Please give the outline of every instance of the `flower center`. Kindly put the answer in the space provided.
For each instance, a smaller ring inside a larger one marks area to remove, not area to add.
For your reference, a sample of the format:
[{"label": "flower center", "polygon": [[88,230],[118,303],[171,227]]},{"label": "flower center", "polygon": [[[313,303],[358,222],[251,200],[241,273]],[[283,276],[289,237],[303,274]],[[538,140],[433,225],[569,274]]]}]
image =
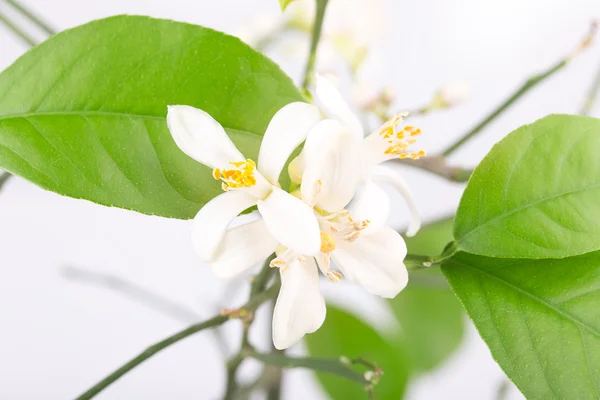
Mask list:
[{"label": "flower center", "polygon": [[256,165],[254,161],[248,159],[245,161],[230,162],[229,164],[235,168],[229,169],[225,169],[215,168],[213,171],[213,178],[217,180],[222,180],[222,190],[227,191],[230,189],[236,189],[253,186],[257,183],[254,173],[256,169]]},{"label": "flower center", "polygon": [[321,237],[321,244],[320,251],[323,253],[330,253],[334,251],[336,247],[336,242],[335,237],[330,233],[322,232],[320,233]]},{"label": "flower center", "polygon": [[408,125],[405,126],[401,129],[399,129],[404,117],[409,114],[406,112],[394,114],[381,128],[378,133],[380,137],[386,141],[388,146],[384,152],[387,155],[392,155],[397,156],[402,159],[409,158],[415,160],[426,155],[423,150],[413,151],[407,151],[409,146],[414,145],[416,141],[415,137],[421,135],[421,129]]},{"label": "flower center", "polygon": [[[340,237],[346,241],[351,242],[357,239],[362,231],[368,227],[370,223],[370,220],[356,220],[351,217],[348,210],[343,210],[343,211],[327,215],[322,217],[325,223],[328,227],[330,231],[334,232],[336,236]],[[322,249],[324,248],[324,235],[330,235],[334,239],[332,252],[335,248],[335,238],[333,235],[326,233],[321,233]],[[322,250],[320,250],[324,253],[328,253]]]}]

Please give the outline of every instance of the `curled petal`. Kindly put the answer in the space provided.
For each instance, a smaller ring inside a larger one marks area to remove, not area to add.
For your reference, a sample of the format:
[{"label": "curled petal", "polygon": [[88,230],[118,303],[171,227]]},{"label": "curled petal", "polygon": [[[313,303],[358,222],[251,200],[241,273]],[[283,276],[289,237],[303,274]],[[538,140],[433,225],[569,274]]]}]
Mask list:
[{"label": "curled petal", "polygon": [[341,122],[355,138],[357,140],[362,140],[364,137],[364,132],[361,123],[356,114],[352,111],[350,107],[333,83],[321,75],[317,74],[315,92],[316,97],[331,117]]},{"label": "curled petal", "polygon": [[314,332],[322,326],[326,313],[325,302],[319,288],[319,280],[317,266],[312,258],[307,258],[304,262],[296,260],[288,266],[280,270],[282,284],[274,311],[272,332],[274,345],[278,349],[286,349],[300,340],[305,334]]},{"label": "curled petal", "polygon": [[421,221],[416,202],[406,182],[396,173],[392,170],[386,167],[377,166],[370,169],[370,178],[375,181],[389,184],[397,190],[403,197],[409,209],[410,214],[409,225],[406,232],[406,236],[414,236],[419,230],[421,226]]},{"label": "curled petal", "polygon": [[330,212],[340,211],[348,204],[354,195],[360,179],[361,169],[359,154],[359,142],[336,120],[324,120],[315,126],[309,134],[302,155],[304,166],[304,171],[302,178],[301,190],[303,199],[310,203]]},{"label": "curled petal", "polygon": [[168,107],[167,122],[170,132],[178,147],[185,153],[199,162],[211,168],[221,168],[233,161],[243,161],[244,157],[235,146],[221,125],[208,114],[204,111],[190,106],[177,105]]},{"label": "curled petal", "polygon": [[223,239],[216,255],[211,264],[214,274],[220,278],[230,278],[254,266],[264,260],[275,251],[278,243],[270,234],[264,221],[260,219],[228,230]]},{"label": "curled petal", "polygon": [[313,211],[305,202],[278,188],[274,187],[272,193],[264,200],[259,200],[257,205],[271,235],[276,238],[279,243],[288,248],[301,254],[308,255],[316,254],[319,250],[321,244],[319,224]]},{"label": "curled petal", "polygon": [[356,240],[350,243],[342,242],[332,254],[333,261],[343,274],[346,279],[357,283],[373,294],[388,298],[392,298],[405,288],[408,282],[408,272],[403,263],[407,251],[405,242],[397,232],[390,228],[384,227],[377,232],[367,235],[362,235]]},{"label": "curled petal", "polygon": [[262,141],[258,161],[258,170],[273,184],[277,183],[282,169],[291,154],[306,138],[310,129],[318,123],[321,118],[320,112],[316,106],[301,102],[294,102],[285,106],[276,113],[270,122]]},{"label": "curled petal", "polygon": [[192,242],[196,251],[202,260],[206,262],[211,262],[224,236],[228,226],[234,218],[246,209],[251,207],[256,204],[256,198],[249,194],[243,191],[231,191],[222,194],[209,201],[198,213],[194,219],[192,229]]}]

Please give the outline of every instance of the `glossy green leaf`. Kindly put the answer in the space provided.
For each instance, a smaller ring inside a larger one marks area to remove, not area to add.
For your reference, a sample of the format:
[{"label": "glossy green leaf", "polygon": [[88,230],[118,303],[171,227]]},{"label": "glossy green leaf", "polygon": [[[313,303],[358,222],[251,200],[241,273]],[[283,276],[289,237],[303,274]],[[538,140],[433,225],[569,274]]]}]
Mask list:
[{"label": "glossy green leaf", "polygon": [[[412,368],[419,370],[429,370],[437,366],[458,348],[463,338],[465,324],[463,307],[450,289],[439,268],[432,268],[428,270],[411,271],[408,287],[393,299],[388,301],[401,327],[401,334],[395,338],[400,346],[405,346],[407,354],[410,358]],[[451,217],[423,226],[416,236],[406,239],[407,244],[410,254],[426,255],[431,256],[441,254],[446,244],[452,240],[452,228],[453,220]]]},{"label": "glossy green leaf", "polygon": [[600,151],[600,120],[581,116],[553,115],[518,129],[497,144],[474,171],[460,203],[455,222],[454,233],[458,248],[470,253],[495,257],[514,258],[560,258],[578,255],[600,249]]},{"label": "glossy green leaf", "polygon": [[600,298],[600,251],[580,256],[558,260],[499,259],[459,253],[443,265],[443,272],[466,308],[478,331],[489,347],[495,359],[528,399],[595,399],[600,397]]},{"label": "glossy green leaf", "polygon": [[[408,378],[409,369],[406,357],[395,347],[389,344],[372,328],[355,317],[335,307],[328,305],[326,322],[318,331],[305,337],[309,352],[312,356],[335,358],[344,356],[350,359],[361,358],[378,365],[385,372],[377,386],[374,391],[376,399],[384,400],[397,400],[402,398]],[[367,395],[362,387],[357,384],[349,383],[346,379],[328,374],[317,374],[320,383],[332,399],[366,399]]]},{"label": "glossy green leaf", "polygon": [[28,52],[0,75],[0,168],[22,176],[42,187],[64,195],[165,217],[192,218],[203,204],[221,192],[219,183],[213,180],[209,170],[183,154],[175,145],[166,127],[166,106],[172,104],[186,104],[205,110],[221,123],[244,154],[255,159],[264,130],[274,113],[285,104],[303,99],[290,79],[272,62],[235,38],[206,28],[172,21],[133,16],[118,16],[93,22],[61,33]]}]

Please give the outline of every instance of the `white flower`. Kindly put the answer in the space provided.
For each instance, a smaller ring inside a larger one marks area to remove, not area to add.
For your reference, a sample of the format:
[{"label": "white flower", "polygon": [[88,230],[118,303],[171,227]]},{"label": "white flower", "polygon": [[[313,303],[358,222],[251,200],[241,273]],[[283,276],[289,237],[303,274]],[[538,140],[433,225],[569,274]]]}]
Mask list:
[{"label": "white flower", "polygon": [[[373,294],[388,298],[395,297],[408,283],[408,274],[403,262],[407,252],[405,242],[397,232],[384,225],[389,213],[389,200],[386,194],[371,181],[366,182],[363,194],[348,210],[344,209],[352,198],[361,177],[361,144],[346,127],[337,120],[324,120],[311,130],[301,154],[290,168],[301,177],[300,196],[313,207],[321,229],[321,251],[313,257],[282,246],[277,248],[277,256],[270,265],[279,268],[283,286],[275,307],[273,319],[273,338],[275,346],[280,349],[289,347],[305,335],[317,329],[325,318],[325,311],[319,290],[317,266],[332,282],[339,282],[343,277],[358,284]],[[342,274],[332,269],[332,263],[340,270]],[[357,215],[368,216],[364,218],[356,218]]]},{"label": "white flower", "polygon": [[[350,133],[355,144],[358,149],[358,153],[353,163],[359,170],[360,182],[364,183],[363,192],[352,211],[356,219],[368,219],[377,226],[383,226],[385,221],[380,219],[388,216],[390,207],[389,199],[382,191],[378,184],[382,183],[391,185],[404,197],[410,212],[410,220],[406,235],[413,236],[420,228],[420,220],[416,203],[408,187],[403,179],[391,169],[378,164],[396,158],[404,158],[417,159],[426,154],[422,151],[409,151],[409,147],[416,142],[416,137],[421,134],[421,130],[412,126],[407,125],[400,128],[403,118],[408,113],[400,113],[395,115],[377,130],[365,137],[362,125],[358,117],[354,114],[337,89],[331,82],[317,74],[315,94],[317,99],[334,119],[340,125],[340,129]],[[294,181],[299,182],[299,177],[302,177],[302,186],[314,184],[315,180],[310,174],[306,175],[305,170],[320,168],[318,160],[314,160],[308,149],[309,136],[305,149],[296,160],[290,164],[290,175]],[[329,211],[338,211],[317,201],[316,205]],[[330,147],[335,148],[341,145],[333,142]],[[346,148],[352,148],[351,144],[345,144]],[[303,197],[307,199],[307,193],[303,191]]]},{"label": "white flower", "polygon": [[[269,124],[262,141],[257,164],[243,156],[235,146],[219,123],[204,111],[188,106],[169,106],[167,121],[172,136],[182,151],[199,162],[213,169],[213,178],[223,180],[222,186],[225,192],[208,202],[198,213],[194,220],[192,234],[194,247],[202,260],[213,263],[213,268],[218,276],[229,276],[252,265],[271,254],[279,243],[304,254],[314,254],[320,249],[320,236],[318,223],[311,208],[305,203],[279,188],[278,180],[282,169],[291,153],[305,140],[310,129],[321,119],[319,111],[315,106],[299,102],[287,105],[277,112]],[[256,204],[263,219],[228,231],[229,223],[243,211]],[[246,242],[256,238],[263,238],[246,254],[244,246]]]}]

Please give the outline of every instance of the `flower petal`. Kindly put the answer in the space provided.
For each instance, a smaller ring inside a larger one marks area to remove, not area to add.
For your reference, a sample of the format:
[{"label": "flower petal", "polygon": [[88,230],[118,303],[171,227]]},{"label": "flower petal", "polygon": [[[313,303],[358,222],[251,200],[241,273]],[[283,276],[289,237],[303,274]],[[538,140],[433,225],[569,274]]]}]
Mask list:
[{"label": "flower petal", "polygon": [[408,284],[408,272],[403,262],[407,252],[406,245],[400,234],[387,226],[374,233],[367,235],[362,235],[352,243],[344,242],[338,243],[338,248],[331,254],[333,261],[349,281],[353,281],[361,285],[370,293],[387,298],[394,298]]},{"label": "flower petal", "polygon": [[221,125],[208,114],[204,111],[190,106],[178,105],[168,107],[167,122],[170,131],[178,147],[185,153],[199,162],[211,168],[221,168],[226,166],[229,162],[236,161],[243,161],[244,157],[235,146]]},{"label": "flower petal", "polygon": [[324,120],[317,124],[310,132],[304,147],[302,155],[304,164],[304,172],[302,178],[301,190],[303,199],[310,203],[330,212],[340,211],[348,204],[354,195],[360,178],[361,170],[359,159],[359,142],[336,120]]},{"label": "flower petal", "polygon": [[258,209],[262,216],[270,232],[278,241],[282,245],[301,254],[308,255],[316,254],[319,251],[321,242],[319,225],[316,217],[312,209],[303,201],[276,187],[273,187],[273,192],[264,200],[258,200]]},{"label": "flower petal", "polygon": [[259,219],[228,230],[223,239],[214,259],[211,264],[215,276],[222,278],[230,278],[254,266],[265,259],[274,252],[278,244],[277,240],[269,233],[264,220]]},{"label": "flower petal", "polygon": [[395,188],[404,198],[409,209],[410,214],[409,225],[406,232],[406,236],[410,237],[415,235],[419,230],[421,226],[421,221],[416,202],[406,182],[394,171],[386,167],[377,166],[370,169],[370,178],[375,181],[389,184]]},{"label": "flower petal", "polygon": [[244,210],[256,204],[256,198],[244,191],[231,191],[222,194],[209,201],[198,213],[194,219],[192,229],[192,242],[201,260],[207,262],[212,261],[230,222]]},{"label": "flower petal", "polygon": [[361,191],[357,194],[350,207],[351,216],[356,220],[369,220],[369,224],[367,228],[362,231],[361,235],[367,235],[371,233],[376,232],[385,225],[389,216],[391,207],[391,202],[389,197],[378,184],[369,179],[365,184]]},{"label": "flower petal", "polygon": [[305,140],[311,128],[317,124],[321,118],[320,112],[316,106],[301,102],[294,102],[285,106],[278,111],[271,120],[262,140],[258,161],[258,169],[271,183],[276,184],[282,169],[292,152]]},{"label": "flower petal", "polygon": [[288,348],[300,340],[305,334],[314,332],[321,327],[325,319],[326,313],[325,301],[320,291],[317,266],[312,258],[308,258],[303,262],[296,260],[285,268],[280,270],[282,285],[274,310],[272,331],[274,345],[279,350]]},{"label": "flower petal", "polygon": [[330,116],[338,120],[354,135],[356,139],[361,140],[364,138],[364,132],[360,121],[355,113],[351,109],[347,102],[343,98],[341,94],[334,84],[324,77],[318,74],[317,73],[316,80],[315,95]]}]

